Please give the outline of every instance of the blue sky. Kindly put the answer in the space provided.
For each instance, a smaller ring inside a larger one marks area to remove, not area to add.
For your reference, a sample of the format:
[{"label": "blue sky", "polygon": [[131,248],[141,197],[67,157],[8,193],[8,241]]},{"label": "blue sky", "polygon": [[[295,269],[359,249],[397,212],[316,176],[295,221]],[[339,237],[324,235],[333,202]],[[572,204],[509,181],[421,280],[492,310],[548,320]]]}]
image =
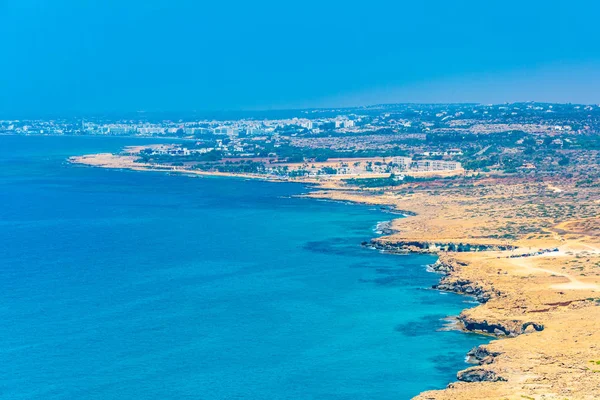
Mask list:
[{"label": "blue sky", "polygon": [[368,104],[386,102],[499,102],[528,100],[600,103],[600,47],[596,29],[600,5],[593,1],[483,1],[479,0],[367,1],[290,1],[96,0],[0,0],[0,114],[42,113],[259,109]]}]

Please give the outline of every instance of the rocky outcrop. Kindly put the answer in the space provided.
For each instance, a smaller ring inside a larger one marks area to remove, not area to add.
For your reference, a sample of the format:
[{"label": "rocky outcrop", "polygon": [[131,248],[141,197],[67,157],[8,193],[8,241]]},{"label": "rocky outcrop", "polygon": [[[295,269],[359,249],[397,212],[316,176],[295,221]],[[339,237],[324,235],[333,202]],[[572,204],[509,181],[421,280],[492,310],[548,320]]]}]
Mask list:
[{"label": "rocky outcrop", "polygon": [[462,243],[444,242],[414,241],[391,241],[383,239],[372,239],[368,244],[369,247],[383,251],[393,253],[427,253],[450,252],[470,252],[493,251],[498,251],[515,250],[515,246],[495,244],[496,245]]},{"label": "rocky outcrop", "polygon": [[529,321],[525,322],[517,320],[501,321],[497,321],[493,322],[485,320],[477,320],[470,317],[464,312],[459,315],[458,319],[462,322],[465,330],[490,334],[498,336],[508,336],[512,337],[527,333],[533,328],[533,331],[543,331],[545,325]]},{"label": "rocky outcrop", "polygon": [[433,264],[429,266],[429,271],[440,273],[445,275],[438,284],[433,286],[434,289],[462,294],[473,296],[481,303],[485,303],[492,298],[500,296],[502,294],[491,285],[480,283],[475,283],[467,279],[459,278],[459,270],[466,265],[458,262],[454,259],[444,254]]},{"label": "rocky outcrop", "polygon": [[488,302],[491,298],[496,297],[501,295],[501,293],[492,287],[484,288],[482,285],[474,283],[468,280],[459,279],[452,276],[446,276],[441,279],[439,283],[433,286],[433,288],[438,290],[463,294],[475,297],[476,300],[482,303]]},{"label": "rocky outcrop", "polygon": [[450,262],[444,261],[440,258],[438,258],[438,259],[435,263],[428,266],[428,270],[431,272],[440,273],[445,275],[449,275],[450,274],[456,270],[456,265]]},{"label": "rocky outcrop", "polygon": [[389,235],[393,234],[397,232],[393,227],[392,221],[383,221],[376,224],[375,231],[376,233],[382,235]]},{"label": "rocky outcrop", "polygon": [[494,371],[482,368],[483,367],[474,367],[461,371],[457,375],[457,380],[465,382],[492,382],[507,381],[506,379],[500,376]]},{"label": "rocky outcrop", "polygon": [[484,346],[479,346],[474,348],[467,353],[467,361],[473,363],[481,365],[477,367],[472,367],[461,371],[457,373],[457,380],[465,382],[492,382],[507,381],[506,379],[499,375],[496,371],[480,366],[485,365],[493,364],[495,358],[501,354],[499,353],[490,351]]},{"label": "rocky outcrop", "polygon": [[380,205],[380,210],[394,214],[396,214],[404,216],[404,217],[415,216],[418,214],[414,212],[406,210],[401,210],[397,208],[394,206],[390,206],[382,205],[381,207]]},{"label": "rocky outcrop", "polygon": [[[502,293],[490,283],[485,281],[475,282],[461,277],[460,270],[466,265],[459,262],[451,255],[443,254],[435,263],[429,266],[430,271],[445,274],[439,283],[433,286],[434,289],[473,296],[478,301],[483,304],[494,298],[502,297]],[[502,320],[491,321],[472,318],[467,309],[459,315],[458,319],[462,324],[464,330],[483,333],[498,336],[508,336],[512,337],[533,332],[544,330],[544,325],[533,321],[511,320],[504,321]]]},{"label": "rocky outcrop", "polygon": [[477,346],[470,350],[467,354],[467,362],[474,364],[485,365],[493,363],[495,357],[496,357],[502,353],[488,351],[486,346]]}]

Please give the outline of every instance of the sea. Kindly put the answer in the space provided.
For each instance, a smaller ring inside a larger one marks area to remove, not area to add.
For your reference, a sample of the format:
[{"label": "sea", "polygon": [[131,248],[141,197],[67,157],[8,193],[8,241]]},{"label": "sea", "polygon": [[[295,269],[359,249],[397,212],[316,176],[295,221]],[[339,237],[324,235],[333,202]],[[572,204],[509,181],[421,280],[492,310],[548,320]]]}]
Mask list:
[{"label": "sea", "polygon": [[376,235],[377,223],[399,217],[373,207],[301,198],[312,189],[301,184],[102,169],[68,164],[68,156],[117,151],[124,146],[157,143],[157,139],[98,137],[34,137],[0,136],[0,399],[255,399],[394,400],[410,398],[425,390],[445,388],[466,365],[466,351],[489,340],[482,336],[444,329],[446,318],[474,305],[470,298],[429,289],[440,277],[425,268],[436,260],[432,255],[387,255],[360,245]]}]

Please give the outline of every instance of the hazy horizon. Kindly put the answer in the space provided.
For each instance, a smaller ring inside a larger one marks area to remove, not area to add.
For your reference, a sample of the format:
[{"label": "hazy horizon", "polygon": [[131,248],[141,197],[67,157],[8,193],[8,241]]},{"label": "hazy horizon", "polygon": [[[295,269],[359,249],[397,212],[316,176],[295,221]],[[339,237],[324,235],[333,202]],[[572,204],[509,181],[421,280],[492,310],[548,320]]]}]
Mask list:
[{"label": "hazy horizon", "polygon": [[473,102],[441,102],[437,103],[417,102],[382,103],[351,106],[310,107],[304,108],[237,109],[193,110],[165,110],[109,111],[101,112],[89,111],[81,112],[75,111],[67,112],[21,113],[5,114],[0,109],[0,120],[47,120],[99,118],[116,119],[131,119],[149,117],[154,120],[187,119],[212,119],[216,120],[239,119],[283,119],[297,117],[309,118],[312,116],[298,114],[310,111],[318,111],[323,113],[350,110],[375,110],[379,107],[404,106],[462,106],[466,105],[481,106],[501,106],[506,105],[529,104],[567,105],[578,106],[593,106],[600,107],[600,103],[556,102],[517,101],[515,102],[489,103]]},{"label": "hazy horizon", "polygon": [[190,1],[143,0],[91,2],[60,0],[49,3],[36,0],[0,0],[0,12],[5,17],[0,32],[5,39],[0,45],[3,62],[0,68],[0,110],[2,114],[67,114],[182,111],[251,110],[278,110],[341,107],[386,103],[508,103],[525,101],[600,104],[600,51],[595,40],[594,17],[600,6],[591,1],[572,2],[510,1],[497,5],[468,0],[452,4],[439,0],[405,3],[374,1],[367,7],[357,2],[309,2],[283,4],[264,0],[249,4],[233,1],[216,4]]}]

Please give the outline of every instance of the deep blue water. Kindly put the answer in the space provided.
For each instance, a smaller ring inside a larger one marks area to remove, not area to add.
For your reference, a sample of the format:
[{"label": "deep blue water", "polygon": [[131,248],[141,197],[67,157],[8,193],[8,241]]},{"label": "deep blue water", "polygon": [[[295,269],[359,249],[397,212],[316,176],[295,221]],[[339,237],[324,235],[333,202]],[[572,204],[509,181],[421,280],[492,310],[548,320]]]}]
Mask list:
[{"label": "deep blue water", "polygon": [[438,332],[445,316],[458,314],[469,299],[426,289],[439,278],[424,268],[436,259],[423,255],[399,256],[381,254],[361,247],[360,242],[371,238],[375,224],[392,216],[368,207],[290,197],[307,191],[302,185],[97,169],[70,165],[64,161],[70,155],[117,150],[126,144],[142,144],[141,139],[32,137],[0,137],[0,377],[0,399],[406,399],[426,389],[443,388],[464,365],[465,352],[486,339],[457,332]]}]

